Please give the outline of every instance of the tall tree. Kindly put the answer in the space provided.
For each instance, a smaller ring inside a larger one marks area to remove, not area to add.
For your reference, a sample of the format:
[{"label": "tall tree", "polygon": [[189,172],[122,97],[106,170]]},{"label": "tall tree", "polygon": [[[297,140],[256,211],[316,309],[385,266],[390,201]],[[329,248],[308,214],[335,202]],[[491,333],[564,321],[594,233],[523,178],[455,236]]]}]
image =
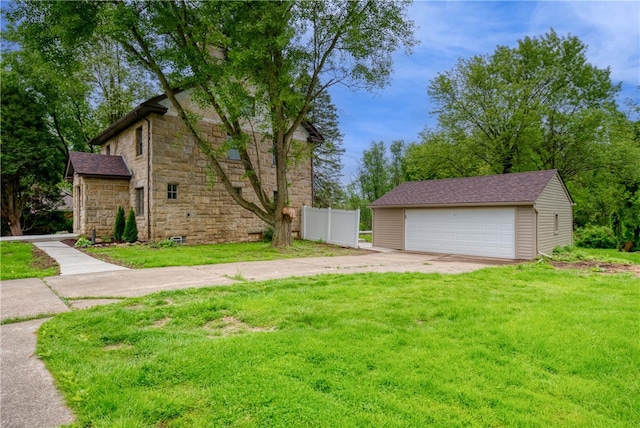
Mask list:
[{"label": "tall tree", "polygon": [[405,180],[405,163],[404,161],[406,148],[403,140],[394,140],[389,148],[391,156],[389,161],[390,183],[390,188],[395,188]]},{"label": "tall tree", "polygon": [[[409,49],[415,42],[412,35],[413,23],[406,17],[406,1],[379,2],[368,0],[345,2],[336,1],[316,2],[229,2],[223,1],[189,2],[175,1],[83,2],[75,8],[52,5],[61,21],[83,22],[82,29],[72,25],[65,27],[62,39],[83,42],[78,33],[99,33],[119,43],[133,61],[150,72],[177,112],[186,130],[207,157],[216,178],[238,204],[275,228],[273,244],[277,246],[291,245],[288,183],[288,173],[295,164],[302,149],[293,143],[293,134],[303,121],[313,100],[329,87],[338,83],[369,88],[385,86],[391,71],[392,55],[400,46]],[[238,149],[247,176],[257,199],[257,204],[237,193],[221,165],[221,153],[199,131],[196,116],[176,98],[177,85],[192,88],[192,94],[202,107],[211,108],[217,113],[234,146]],[[277,200],[271,198],[271,190],[266,187],[249,147],[266,144],[274,150],[276,162]],[[255,124],[266,138],[253,141],[245,129],[247,124]]]},{"label": "tall tree", "polygon": [[7,27],[2,33],[2,37],[12,48],[3,54],[4,64],[22,77],[22,81],[41,101],[46,110],[50,125],[58,140],[60,149],[66,153],[67,149],[82,151],[90,150],[87,143],[97,134],[129,111],[135,105],[152,96],[156,91],[146,78],[144,70],[128,62],[125,53],[119,45],[101,34],[92,32],[93,22],[83,21],[92,18],[84,11],[94,9],[90,2],[71,2],[14,0],[3,13],[7,19]]},{"label": "tall tree", "polygon": [[387,150],[383,141],[378,142],[372,142],[369,149],[363,151],[362,159],[357,172],[357,182],[362,196],[367,202],[372,202],[382,196],[391,189],[391,181],[389,163],[387,156]]},{"label": "tall tree", "polygon": [[342,147],[343,135],[339,129],[337,112],[329,93],[325,91],[318,95],[311,104],[307,116],[307,120],[314,125],[323,136],[324,141],[314,147],[313,158],[313,173],[314,207],[330,207],[339,205],[344,201],[345,193],[340,182],[342,175],[342,156],[346,150]]},{"label": "tall tree", "polygon": [[576,36],[560,37],[552,30],[540,38],[523,38],[514,49],[500,45],[492,55],[480,56],[460,60],[454,69],[438,75],[430,84],[428,92],[437,106],[439,128],[456,144],[471,148],[462,152],[473,158],[472,162],[479,161],[495,173],[503,173],[554,168],[566,179],[591,168],[593,156],[598,150],[597,142],[602,140],[603,125],[615,110],[614,97],[621,86],[612,84],[609,69],[600,69],[588,63],[585,55],[586,47]]},{"label": "tall tree", "polygon": [[26,90],[16,75],[3,70],[1,78],[1,125],[0,158],[2,198],[1,213],[2,217],[8,223],[12,236],[23,235],[22,217],[24,212],[34,195],[43,200],[59,200],[59,191],[55,185],[61,180],[65,159],[61,151],[57,148],[46,119],[46,110],[34,95]]}]

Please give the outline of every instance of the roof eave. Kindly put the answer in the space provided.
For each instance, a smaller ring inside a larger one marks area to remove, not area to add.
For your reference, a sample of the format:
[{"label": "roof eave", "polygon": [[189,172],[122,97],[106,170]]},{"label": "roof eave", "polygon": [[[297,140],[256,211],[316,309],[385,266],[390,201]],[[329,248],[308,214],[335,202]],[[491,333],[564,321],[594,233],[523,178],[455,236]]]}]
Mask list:
[{"label": "roof eave", "polygon": [[156,103],[158,97],[141,104],[137,107],[119,119],[97,136],[92,139],[89,143],[91,145],[100,145],[118,134],[141,119],[153,113],[164,115],[168,110],[168,108]]},{"label": "roof eave", "polygon": [[497,206],[531,206],[535,205],[535,201],[509,201],[505,202],[493,202],[471,203],[457,203],[435,204],[404,204],[382,205],[369,205],[368,207],[372,209],[383,208],[441,208],[464,207],[474,207]]},{"label": "roof eave", "polygon": [[113,179],[128,180],[130,180],[132,176],[130,175],[119,175],[99,174],[77,173],[78,176],[89,178]]}]

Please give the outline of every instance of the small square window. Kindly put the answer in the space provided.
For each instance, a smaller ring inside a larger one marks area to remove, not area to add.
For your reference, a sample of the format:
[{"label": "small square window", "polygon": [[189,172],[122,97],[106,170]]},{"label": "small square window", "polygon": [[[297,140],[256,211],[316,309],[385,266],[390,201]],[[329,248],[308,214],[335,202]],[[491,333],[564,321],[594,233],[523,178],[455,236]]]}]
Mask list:
[{"label": "small square window", "polygon": [[143,154],[143,128],[139,126],[136,130],[136,155],[139,156]]},{"label": "small square window", "polygon": [[177,200],[178,192],[178,185],[176,184],[168,184],[167,189],[167,199],[172,200]]},{"label": "small square window", "polygon": [[232,138],[230,134],[227,134],[227,138],[226,136],[227,141],[230,146],[227,151],[227,159],[232,160],[241,160],[240,154],[238,148],[232,145],[231,146],[231,142]]},{"label": "small square window", "polygon": [[234,189],[238,196],[242,196],[242,187],[234,187]]}]

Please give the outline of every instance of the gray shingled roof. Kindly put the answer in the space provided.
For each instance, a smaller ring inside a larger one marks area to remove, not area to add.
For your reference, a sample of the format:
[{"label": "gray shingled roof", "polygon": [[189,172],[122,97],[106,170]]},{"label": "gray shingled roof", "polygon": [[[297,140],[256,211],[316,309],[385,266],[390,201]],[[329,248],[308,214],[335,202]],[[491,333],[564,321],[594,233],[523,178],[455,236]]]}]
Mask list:
[{"label": "gray shingled roof", "polygon": [[67,170],[65,175],[67,179],[72,179],[74,173],[85,176],[109,178],[124,179],[131,179],[131,174],[124,160],[121,156],[115,156],[78,152],[69,152],[69,160],[67,166]]},{"label": "gray shingled roof", "polygon": [[539,171],[475,177],[406,182],[401,184],[375,201],[370,205],[372,208],[396,206],[460,205],[485,205],[511,203],[534,203],[552,178],[557,174],[557,170]]}]

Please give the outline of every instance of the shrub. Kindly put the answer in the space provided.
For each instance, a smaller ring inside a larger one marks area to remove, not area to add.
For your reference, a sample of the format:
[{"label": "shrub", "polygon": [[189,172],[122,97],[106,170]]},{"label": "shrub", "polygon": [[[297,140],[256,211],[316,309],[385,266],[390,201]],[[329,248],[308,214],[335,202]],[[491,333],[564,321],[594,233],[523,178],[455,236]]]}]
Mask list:
[{"label": "shrub", "polygon": [[83,236],[82,236],[78,238],[74,245],[76,247],[85,248],[91,246],[92,244],[91,240]]},{"label": "shrub", "polygon": [[589,248],[612,249],[617,248],[617,241],[610,227],[604,226],[597,226],[591,225],[581,229],[576,230],[575,237],[575,243],[577,247]]},{"label": "shrub", "polygon": [[166,240],[158,241],[160,242],[149,244],[153,248],[167,248],[176,247],[177,243],[173,240],[169,239],[164,239]]},{"label": "shrub", "polygon": [[126,222],[122,238],[125,241],[131,243],[137,241],[138,237],[138,232],[136,220],[134,210],[130,209]]},{"label": "shrub", "polygon": [[117,241],[122,241],[125,228],[125,217],[124,208],[120,205],[117,210],[113,235],[113,239]]},{"label": "shrub", "polygon": [[275,230],[272,226],[268,226],[263,232],[262,237],[263,241],[266,242],[272,242],[275,231]]}]

